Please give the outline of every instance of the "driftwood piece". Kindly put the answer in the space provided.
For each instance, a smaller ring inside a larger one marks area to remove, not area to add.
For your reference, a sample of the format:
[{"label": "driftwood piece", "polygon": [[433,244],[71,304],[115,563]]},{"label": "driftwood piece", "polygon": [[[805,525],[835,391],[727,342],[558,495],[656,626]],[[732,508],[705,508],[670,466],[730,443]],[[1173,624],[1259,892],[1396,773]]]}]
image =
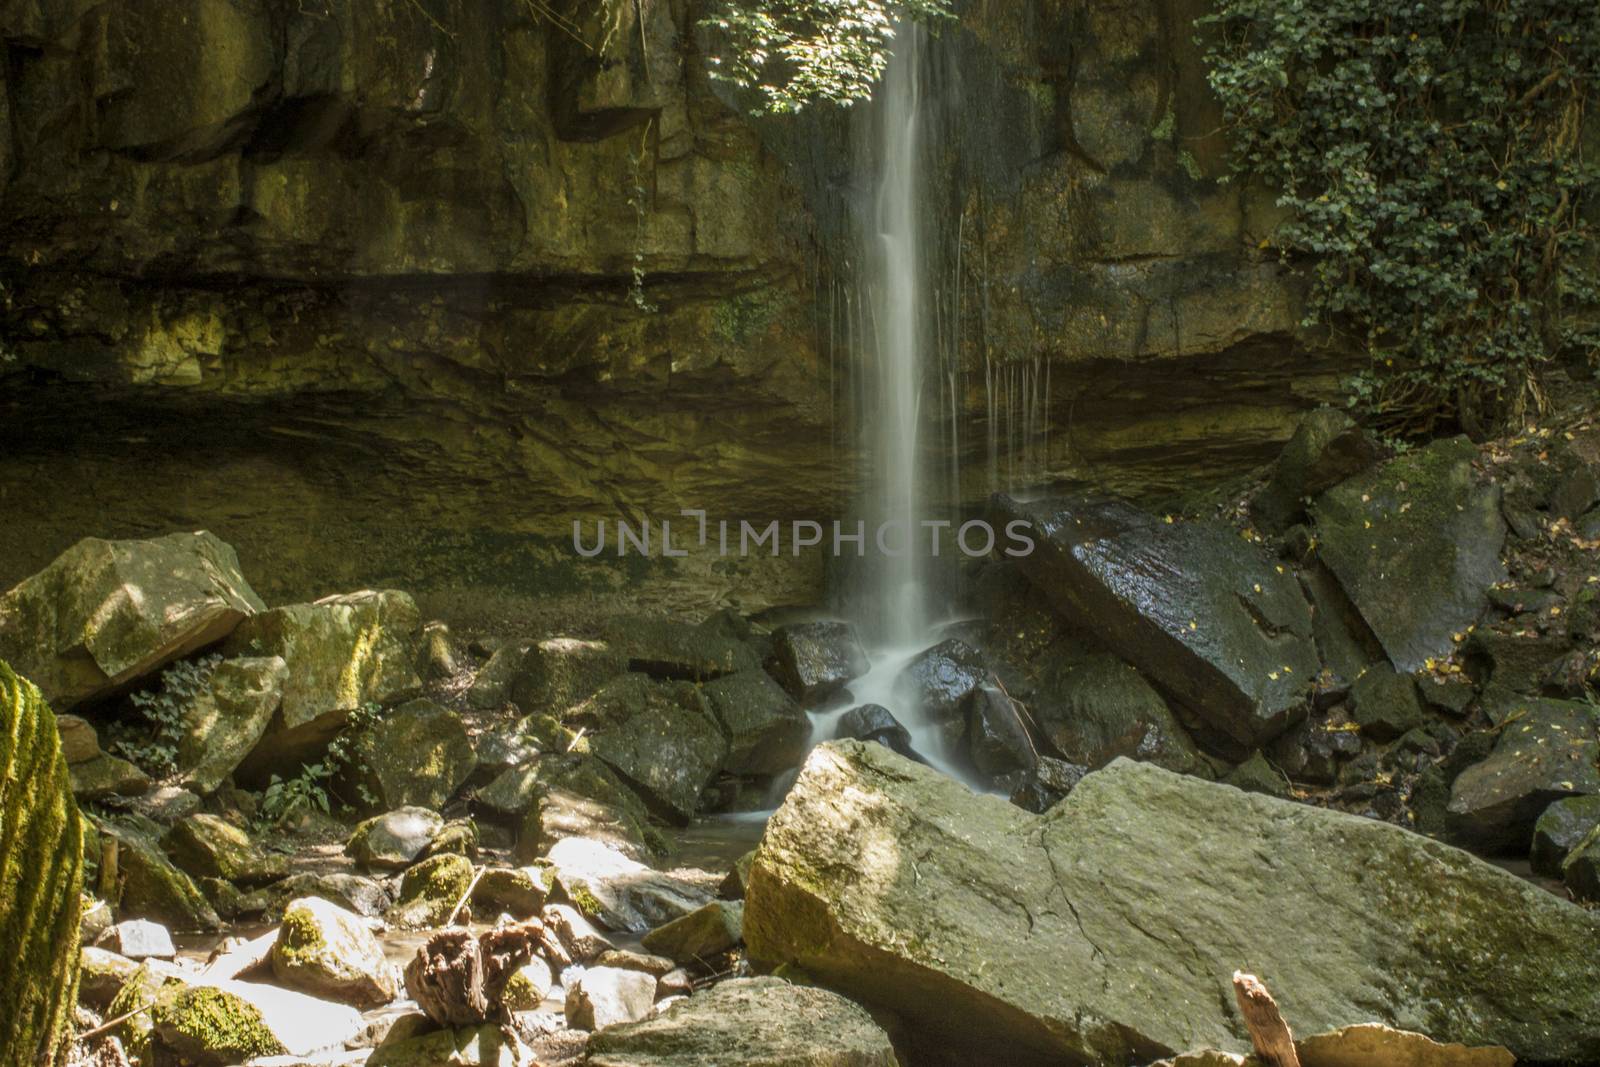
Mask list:
[{"label": "driftwood piece", "polygon": [[1255,1051],[1268,1067],[1300,1067],[1300,1062],[1294,1045],[1292,1033],[1274,1000],[1262,982],[1255,976],[1237,970],[1233,976],[1233,983],[1239,1008],[1250,1034]]},{"label": "driftwood piece", "polygon": [[531,959],[541,940],[543,925],[538,920],[498,928],[476,937],[466,930],[444,930],[430,937],[407,966],[403,975],[407,992],[429,1018],[441,1026],[453,1027],[504,1021],[503,993],[513,974]]}]

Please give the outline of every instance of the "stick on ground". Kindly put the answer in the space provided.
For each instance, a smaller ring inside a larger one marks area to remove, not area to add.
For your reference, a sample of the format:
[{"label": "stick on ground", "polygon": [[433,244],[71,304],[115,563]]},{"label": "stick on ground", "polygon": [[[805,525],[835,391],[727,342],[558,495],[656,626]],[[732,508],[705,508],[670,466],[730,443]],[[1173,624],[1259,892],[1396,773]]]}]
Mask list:
[{"label": "stick on ground", "polygon": [[1274,1000],[1262,982],[1255,976],[1237,970],[1233,976],[1233,983],[1239,1008],[1249,1031],[1256,1054],[1270,1067],[1301,1067],[1290,1028],[1284,1020]]}]

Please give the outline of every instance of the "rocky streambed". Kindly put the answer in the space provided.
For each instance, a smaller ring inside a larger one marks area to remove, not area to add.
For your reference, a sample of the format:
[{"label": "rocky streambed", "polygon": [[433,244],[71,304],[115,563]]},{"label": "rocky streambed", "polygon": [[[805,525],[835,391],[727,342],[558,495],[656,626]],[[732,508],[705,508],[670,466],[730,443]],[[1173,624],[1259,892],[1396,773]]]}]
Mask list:
[{"label": "rocky streambed", "polygon": [[1453,439],[1389,457],[1340,414],[1310,416],[1275,465],[1244,493],[1175,515],[1081,494],[993,501],[995,518],[1023,524],[1038,546],[1027,558],[982,560],[964,575],[963,613],[880,684],[887,661],[818,607],[687,619],[598,615],[561,628],[452,629],[398,589],[339,591],[313,602],[268,605],[220,538],[188,531],[135,541],[84,540],[0,598],[5,778],[27,788],[4,791],[0,982],[24,993],[3,1047],[103,1064],[645,1064],[1238,1063],[1253,1047],[1233,972],[1253,974],[1275,997],[1307,1065],[1599,1063],[1600,717],[1600,432],[1586,414],[1484,447]]}]

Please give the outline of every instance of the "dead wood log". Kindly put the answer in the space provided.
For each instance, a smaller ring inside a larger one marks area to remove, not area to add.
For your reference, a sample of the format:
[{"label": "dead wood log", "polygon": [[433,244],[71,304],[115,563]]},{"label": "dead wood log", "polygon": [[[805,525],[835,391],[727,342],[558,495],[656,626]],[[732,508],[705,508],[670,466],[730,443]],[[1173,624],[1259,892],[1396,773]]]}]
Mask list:
[{"label": "dead wood log", "polygon": [[1233,976],[1233,983],[1239,1008],[1249,1032],[1256,1053],[1268,1067],[1300,1067],[1291,1031],[1274,1000],[1262,982],[1255,976],[1237,970]]},{"label": "dead wood log", "polygon": [[532,958],[544,934],[542,922],[536,920],[509,925],[475,936],[465,930],[444,930],[430,937],[407,966],[404,975],[406,991],[429,1018],[441,1026],[454,1027],[506,1021],[502,997],[511,977]]}]

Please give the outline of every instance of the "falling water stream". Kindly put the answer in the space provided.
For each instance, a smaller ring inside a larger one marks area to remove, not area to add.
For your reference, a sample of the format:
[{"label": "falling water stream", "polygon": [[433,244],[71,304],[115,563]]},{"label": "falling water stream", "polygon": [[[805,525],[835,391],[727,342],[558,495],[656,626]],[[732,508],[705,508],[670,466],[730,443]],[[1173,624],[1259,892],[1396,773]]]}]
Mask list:
[{"label": "falling water stream", "polygon": [[961,778],[956,760],[914,696],[895,683],[914,656],[937,641],[929,532],[921,523],[931,517],[922,462],[925,420],[921,402],[933,338],[924,227],[929,214],[924,190],[925,79],[926,32],[913,25],[903,25],[876,101],[878,178],[868,210],[860,212],[866,276],[862,281],[871,359],[868,408],[871,475],[861,509],[869,531],[883,531],[881,544],[868,545],[864,596],[858,597],[861,631],[868,642],[871,671],[851,685],[852,702],[844,708],[817,716],[816,738],[831,737],[845,708],[873,702],[888,708],[909,732],[914,749],[937,768]]}]

